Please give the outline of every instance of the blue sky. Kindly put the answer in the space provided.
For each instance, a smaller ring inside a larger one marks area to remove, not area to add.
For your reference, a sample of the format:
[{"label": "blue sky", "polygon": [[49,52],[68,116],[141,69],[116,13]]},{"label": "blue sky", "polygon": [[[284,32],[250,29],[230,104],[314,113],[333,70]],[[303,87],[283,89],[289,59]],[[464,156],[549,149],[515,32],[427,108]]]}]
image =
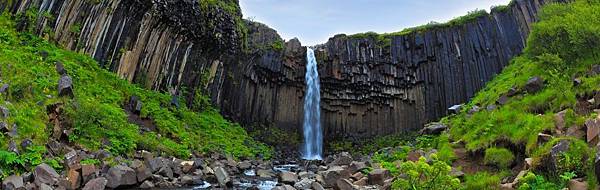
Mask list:
[{"label": "blue sky", "polygon": [[508,4],[509,0],[240,0],[241,7],[245,18],[250,18],[256,21],[264,23],[277,30],[282,37],[287,40],[297,36],[304,45],[312,45],[324,43],[333,35],[342,33],[349,34],[372,31],[382,33],[399,31],[405,28],[425,24],[431,21],[443,22],[462,15],[476,9],[485,9],[489,11],[490,6]]}]

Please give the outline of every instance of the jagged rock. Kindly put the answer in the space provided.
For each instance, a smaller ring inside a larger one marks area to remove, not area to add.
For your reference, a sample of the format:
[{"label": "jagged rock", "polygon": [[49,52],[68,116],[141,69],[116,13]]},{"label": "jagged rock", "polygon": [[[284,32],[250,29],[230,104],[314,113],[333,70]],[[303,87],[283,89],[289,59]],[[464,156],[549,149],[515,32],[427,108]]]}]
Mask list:
[{"label": "jagged rock", "polygon": [[538,144],[540,145],[551,141],[554,137],[552,135],[541,133],[539,133],[538,136]]},{"label": "jagged rock", "polygon": [[353,161],[348,168],[349,172],[352,173],[356,173],[363,170],[364,169],[368,168],[365,162],[361,162]]},{"label": "jagged rock", "polygon": [[11,175],[11,176],[5,178],[2,183],[2,189],[5,190],[15,190],[25,188],[23,178],[20,176],[15,175]]},{"label": "jagged rock", "polygon": [[8,151],[13,152],[18,154],[19,152],[18,147],[17,149],[17,144],[13,141],[15,140],[10,140],[8,146]]},{"label": "jagged rock", "polygon": [[170,179],[172,179],[174,176],[173,170],[169,166],[165,165],[158,171],[158,175],[159,174]]},{"label": "jagged rock", "polygon": [[460,178],[464,176],[465,174],[464,172],[453,167],[451,170],[450,175],[454,177]]},{"label": "jagged rock", "polygon": [[357,186],[364,186],[368,185],[368,178],[364,177],[363,178],[356,180],[353,184]]},{"label": "jagged rock", "polygon": [[462,109],[463,105],[454,105],[449,108],[448,109],[449,114],[456,114],[460,113],[461,109]]},{"label": "jagged rock", "polygon": [[180,163],[180,165],[182,172],[187,174],[192,172],[192,171],[196,169],[194,166],[194,161],[184,161]]},{"label": "jagged rock", "polygon": [[525,158],[525,168],[523,169],[527,170],[533,168],[533,163],[534,165],[533,160],[534,162],[533,158]]},{"label": "jagged rock", "polygon": [[62,75],[58,82],[58,95],[61,97],[67,96],[72,97],[74,96],[73,91],[73,82],[71,77],[70,76]]},{"label": "jagged rock", "polygon": [[252,167],[252,163],[249,161],[242,161],[244,162],[240,162],[237,166],[240,170],[246,170],[251,168]]},{"label": "jagged rock", "polygon": [[23,178],[24,183],[26,183],[33,182],[34,178],[33,173],[29,172],[26,172],[21,175]]},{"label": "jagged rock", "polygon": [[573,79],[573,85],[576,87],[581,85],[582,84],[582,80],[580,78],[577,78]]},{"label": "jagged rock", "polygon": [[343,152],[339,154],[338,153],[337,157],[330,165],[338,166],[347,165],[351,164],[351,163],[353,160],[352,156],[347,152]]},{"label": "jagged rock", "polygon": [[65,154],[65,164],[69,169],[73,169],[77,170],[81,168],[81,164],[80,163],[81,159],[77,151],[75,150],[73,150]]},{"label": "jagged rock", "polygon": [[219,183],[222,187],[231,187],[232,185],[231,180],[227,172],[221,167],[216,167],[215,170],[215,174]]},{"label": "jagged rock", "polygon": [[95,165],[93,164],[83,164],[81,168],[81,172],[82,180],[83,184],[85,184],[89,181],[97,177],[98,173],[98,170],[97,170]]},{"label": "jagged rock", "polygon": [[110,188],[117,188],[117,187],[133,185],[137,183],[136,174],[134,170],[126,166],[118,165],[117,166],[111,167],[106,175],[106,180],[108,180],[106,186]]},{"label": "jagged rock", "polygon": [[67,72],[62,62],[57,61],[56,63],[55,61],[55,68],[57,73],[62,76],[63,75],[67,75]]},{"label": "jagged rock", "polygon": [[9,132],[9,130],[8,125],[4,122],[0,122],[0,133],[5,133]]},{"label": "jagged rock", "polygon": [[34,175],[34,181],[36,185],[40,186],[40,184],[54,185],[58,183],[58,180],[60,176],[53,168],[48,165],[44,163],[41,164],[35,167],[33,175]]},{"label": "jagged rock", "polygon": [[178,96],[174,95],[173,95],[171,99],[171,106],[172,106],[178,109],[180,108],[180,105]]},{"label": "jagged rock", "polygon": [[544,88],[544,81],[541,77],[537,76],[529,79],[526,83],[524,87],[527,92],[530,93],[534,93],[538,92]]},{"label": "jagged rock", "polygon": [[139,160],[134,160],[131,166],[133,170],[135,170],[137,178],[136,176],[138,182],[142,182],[148,179],[152,176],[152,172],[144,163]]},{"label": "jagged rock", "polygon": [[389,170],[383,169],[376,169],[372,171],[368,174],[368,176],[369,184],[376,185],[381,185],[381,186],[385,185],[385,180],[389,178],[390,178],[391,174],[390,174]]},{"label": "jagged rock", "polygon": [[287,184],[289,184],[294,185],[297,180],[298,182],[298,177],[295,173],[289,172],[281,172],[279,176],[280,182]]},{"label": "jagged rock", "polygon": [[273,178],[275,177],[275,173],[271,170],[267,170],[261,169],[260,170],[256,170],[258,171],[256,172],[259,177],[264,178]]},{"label": "jagged rock", "polygon": [[329,188],[333,187],[337,184],[337,180],[342,179],[347,179],[351,176],[350,172],[339,166],[334,166],[327,170],[328,171],[320,172],[320,173],[323,178],[322,184],[324,188]]},{"label": "jagged rock", "polygon": [[296,190],[295,188],[289,185],[284,185],[282,186],[278,186],[272,189],[273,190]]},{"label": "jagged rock", "polygon": [[497,104],[502,105],[506,105],[508,103],[509,99],[509,97],[505,95],[501,95],[503,96],[500,96],[498,100],[496,102]]},{"label": "jagged rock", "polygon": [[468,114],[472,114],[471,115],[480,111],[481,109],[479,106],[475,105],[473,106],[472,107],[468,112]]},{"label": "jagged rock", "polygon": [[37,190],[42,188],[37,188],[37,186],[35,184],[31,183],[26,183],[24,188],[26,189],[24,190]]},{"label": "jagged rock", "polygon": [[143,182],[139,187],[142,189],[151,189],[155,187],[155,185],[150,181],[147,180]]},{"label": "jagged rock", "polygon": [[337,188],[341,190],[356,190],[353,185],[349,180],[345,179],[339,179],[336,184],[337,184]]},{"label": "jagged rock", "polygon": [[135,96],[131,96],[129,102],[129,110],[131,110],[134,114],[138,114],[138,116],[141,112],[143,104],[139,97]]},{"label": "jagged rock", "polygon": [[163,158],[159,157],[152,159],[149,161],[148,162],[148,168],[154,173],[161,169],[161,168],[165,167],[165,163],[163,162]]},{"label": "jagged rock", "polygon": [[62,184],[69,190],[74,190],[79,188],[81,184],[81,177],[79,172],[78,172],[74,169],[69,169],[68,173],[67,171],[67,176],[65,180],[64,178],[64,183],[66,184]]},{"label": "jagged rock", "polygon": [[[39,186],[39,190],[52,190],[54,189],[50,186],[46,184],[42,184]],[[92,190],[94,189],[86,188],[81,189],[84,190]]]},{"label": "jagged rock", "polygon": [[313,182],[311,185],[312,189],[317,190],[325,190],[325,189],[321,184],[317,182]]},{"label": "jagged rock", "polygon": [[14,138],[18,136],[18,126],[15,124],[13,124],[12,127],[7,134],[9,137]]},{"label": "jagged rock", "polygon": [[447,126],[441,123],[431,123],[427,125],[426,125],[424,129],[421,130],[421,134],[430,135],[438,135],[440,134],[448,128]]},{"label": "jagged rock", "polygon": [[357,180],[364,178],[366,176],[361,172],[358,172],[354,173],[351,177],[352,179],[356,181]]},{"label": "jagged rock", "polygon": [[99,177],[91,180],[85,184],[85,186],[81,189],[84,190],[100,190],[105,189],[106,185],[107,185],[108,181],[107,179],[103,177]]}]

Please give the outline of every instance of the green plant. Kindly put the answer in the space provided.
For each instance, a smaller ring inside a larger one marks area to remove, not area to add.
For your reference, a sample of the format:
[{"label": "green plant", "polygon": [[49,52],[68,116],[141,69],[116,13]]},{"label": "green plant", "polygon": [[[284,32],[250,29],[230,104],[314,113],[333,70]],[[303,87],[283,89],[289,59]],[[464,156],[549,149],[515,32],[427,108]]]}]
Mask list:
[{"label": "green plant", "polygon": [[101,161],[96,159],[84,159],[80,161],[80,164],[91,165],[100,165],[101,163]]},{"label": "green plant", "polygon": [[507,168],[513,163],[515,158],[512,152],[509,150],[505,148],[497,148],[494,147],[486,149],[484,158],[484,162],[487,164],[496,166],[499,168]]},{"label": "green plant", "polygon": [[498,189],[500,188],[501,180],[501,176],[497,175],[495,175],[485,172],[480,172],[473,175],[468,175],[465,177],[465,181],[463,185],[465,190],[473,190],[492,189]]},{"label": "green plant", "polygon": [[435,154],[431,155],[433,160],[431,165],[422,157],[416,162],[411,161],[402,163],[399,171],[407,176],[406,177],[402,177],[393,182],[392,189],[401,189],[422,190],[420,189],[436,190],[459,189],[460,185],[460,180],[450,175],[451,169],[449,165],[442,161],[437,160],[437,156]]}]

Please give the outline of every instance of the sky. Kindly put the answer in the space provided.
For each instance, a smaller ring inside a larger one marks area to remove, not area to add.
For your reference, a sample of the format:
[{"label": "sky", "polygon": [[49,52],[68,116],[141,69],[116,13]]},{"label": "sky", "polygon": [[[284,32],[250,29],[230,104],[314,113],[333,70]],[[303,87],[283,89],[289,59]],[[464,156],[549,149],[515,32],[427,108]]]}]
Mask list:
[{"label": "sky", "polygon": [[490,6],[508,4],[510,0],[239,0],[245,18],[264,23],[277,30],[280,35],[286,40],[296,37],[305,45],[313,45],[325,43],[328,39],[336,34],[350,34],[373,31],[378,33],[395,32],[400,31],[405,28],[426,24],[432,21],[444,22],[456,17],[464,15],[471,11],[478,9],[486,9],[489,13]]}]

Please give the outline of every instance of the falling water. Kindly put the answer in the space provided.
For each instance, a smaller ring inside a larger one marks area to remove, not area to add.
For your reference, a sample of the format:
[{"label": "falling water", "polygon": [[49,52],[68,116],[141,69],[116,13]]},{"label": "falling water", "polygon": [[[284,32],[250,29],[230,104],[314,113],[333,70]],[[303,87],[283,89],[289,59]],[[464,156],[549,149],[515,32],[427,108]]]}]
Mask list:
[{"label": "falling water", "polygon": [[304,101],[304,120],[303,124],[304,134],[304,148],[303,159],[310,160],[322,160],[322,142],[323,140],[320,119],[320,89],[319,78],[317,68],[317,63],[313,49],[307,48],[307,69],[305,77],[307,89]]}]

